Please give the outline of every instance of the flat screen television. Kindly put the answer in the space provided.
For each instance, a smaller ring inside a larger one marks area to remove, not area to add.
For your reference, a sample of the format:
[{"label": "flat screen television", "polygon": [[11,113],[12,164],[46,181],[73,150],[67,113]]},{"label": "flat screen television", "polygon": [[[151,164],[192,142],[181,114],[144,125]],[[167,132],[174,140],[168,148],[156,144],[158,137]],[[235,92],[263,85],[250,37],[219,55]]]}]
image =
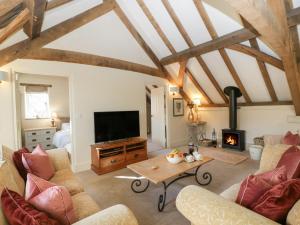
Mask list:
[{"label": "flat screen television", "polygon": [[94,112],[94,121],[95,139],[95,143],[110,141],[129,138],[134,137],[139,137],[140,135],[139,111],[116,111],[112,112]]}]

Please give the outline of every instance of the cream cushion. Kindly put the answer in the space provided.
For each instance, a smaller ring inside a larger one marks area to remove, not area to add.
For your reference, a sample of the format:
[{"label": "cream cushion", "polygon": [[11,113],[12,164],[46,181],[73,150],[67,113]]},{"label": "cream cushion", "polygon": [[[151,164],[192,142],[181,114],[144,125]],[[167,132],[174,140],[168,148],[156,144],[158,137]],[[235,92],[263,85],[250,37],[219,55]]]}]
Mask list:
[{"label": "cream cushion", "polygon": [[236,199],[237,198],[241,183],[236,183],[238,184],[235,184],[230,187],[220,194],[222,197],[226,199],[234,202]]},{"label": "cream cushion", "polygon": [[93,199],[85,192],[82,192],[72,196],[73,206],[75,211],[76,217],[77,215],[78,220],[80,220],[89,216],[99,211],[100,211],[100,209],[99,207]]}]

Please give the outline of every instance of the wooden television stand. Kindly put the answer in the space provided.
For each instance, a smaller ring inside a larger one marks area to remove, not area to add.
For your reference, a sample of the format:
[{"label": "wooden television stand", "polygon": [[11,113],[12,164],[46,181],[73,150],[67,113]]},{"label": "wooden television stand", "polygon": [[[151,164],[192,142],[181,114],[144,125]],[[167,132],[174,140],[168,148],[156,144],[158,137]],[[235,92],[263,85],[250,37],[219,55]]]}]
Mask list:
[{"label": "wooden television stand", "polygon": [[143,138],[131,138],[126,140],[120,140],[112,142],[108,142],[91,145],[91,157],[92,161],[91,168],[95,173],[99,174],[103,174],[123,168],[130,164],[145,160],[147,159],[147,140]]}]

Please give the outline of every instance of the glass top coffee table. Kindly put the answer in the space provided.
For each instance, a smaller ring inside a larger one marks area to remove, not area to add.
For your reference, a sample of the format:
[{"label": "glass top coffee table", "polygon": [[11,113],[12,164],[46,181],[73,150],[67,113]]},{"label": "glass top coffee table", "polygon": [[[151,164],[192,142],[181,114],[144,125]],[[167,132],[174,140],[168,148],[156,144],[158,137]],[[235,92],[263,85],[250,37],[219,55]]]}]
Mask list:
[{"label": "glass top coffee table", "polygon": [[[131,184],[131,189],[136,193],[141,193],[146,191],[149,187],[150,181],[155,184],[163,183],[164,191],[159,197],[158,205],[158,209],[161,213],[165,207],[166,195],[168,187],[177,180],[192,176],[194,176],[196,181],[199,185],[208,185],[212,179],[212,175],[208,172],[204,172],[201,178],[199,170],[201,166],[213,160],[213,158],[207,157],[204,156],[202,160],[189,163],[184,161],[180,163],[176,164],[172,164],[168,162],[165,155],[162,155],[143,161],[133,164],[128,165],[127,168],[138,174],[144,178],[133,180]],[[166,181],[171,178],[175,178],[168,183]],[[195,172],[187,172],[193,169],[195,169]],[[145,183],[141,182],[145,180]]]}]

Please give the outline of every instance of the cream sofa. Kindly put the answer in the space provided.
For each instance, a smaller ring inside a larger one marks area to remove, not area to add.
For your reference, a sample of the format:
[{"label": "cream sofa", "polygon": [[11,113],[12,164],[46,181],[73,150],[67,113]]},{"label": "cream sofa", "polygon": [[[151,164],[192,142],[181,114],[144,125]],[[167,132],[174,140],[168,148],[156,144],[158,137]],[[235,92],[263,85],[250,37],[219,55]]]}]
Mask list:
[{"label": "cream sofa", "polygon": [[[219,195],[213,193],[197,186],[186,186],[178,195],[176,202],[177,209],[190,221],[192,225],[267,225],[279,224],[246,208],[239,205],[234,202],[239,191],[240,183],[239,183],[232,186]],[[256,173],[267,171],[275,168],[281,156],[289,146],[281,144],[277,144],[274,142],[275,145],[266,145],[263,151],[259,169]],[[290,211],[287,218],[287,225],[300,225],[300,199]],[[274,138],[279,141],[281,138]]]},{"label": "cream sofa", "polygon": [[[71,169],[67,151],[64,149],[55,149],[47,151],[54,165],[56,171],[54,177],[49,181],[60,185],[65,186],[69,191],[72,197],[73,205],[79,221],[74,224],[77,225],[138,225],[138,222],[132,212],[124,205],[116,205],[106,209],[101,210],[95,201],[85,192],[81,183],[73,173]],[[19,174],[13,163],[12,158],[13,151],[3,145],[2,152],[2,161],[0,161],[0,194],[5,186],[23,196],[24,195],[25,185],[24,181]],[[6,225],[8,224],[4,216],[0,206],[0,225]]]}]

